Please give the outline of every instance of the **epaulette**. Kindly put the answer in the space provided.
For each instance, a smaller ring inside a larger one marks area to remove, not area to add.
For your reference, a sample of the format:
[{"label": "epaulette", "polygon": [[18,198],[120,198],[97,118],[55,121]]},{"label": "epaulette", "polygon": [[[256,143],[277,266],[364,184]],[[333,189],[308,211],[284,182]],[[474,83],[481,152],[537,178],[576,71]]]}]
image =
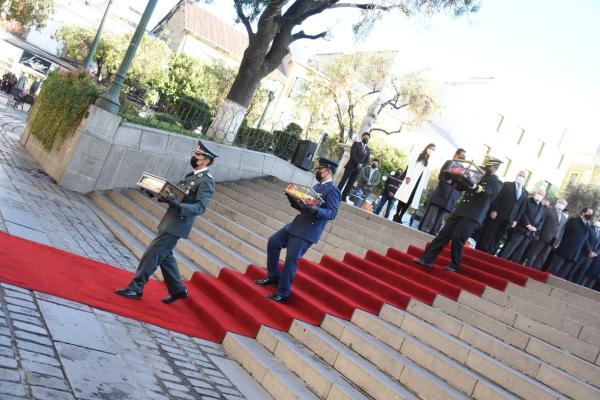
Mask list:
[{"label": "epaulette", "polygon": [[206,175],[207,176],[212,179],[214,180],[214,177],[209,173],[211,172],[207,172]]}]

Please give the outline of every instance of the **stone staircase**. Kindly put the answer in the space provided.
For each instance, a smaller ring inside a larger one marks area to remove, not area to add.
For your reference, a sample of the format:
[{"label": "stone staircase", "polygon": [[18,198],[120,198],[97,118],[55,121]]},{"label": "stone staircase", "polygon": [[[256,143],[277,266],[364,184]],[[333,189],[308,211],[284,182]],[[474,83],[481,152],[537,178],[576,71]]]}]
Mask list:
[{"label": "stone staircase", "polygon": [[[600,294],[553,277],[544,283],[494,266],[493,261],[468,250],[465,254],[466,261],[485,263],[485,268],[457,275],[424,272],[409,262],[432,237],[344,204],[334,222],[329,224],[320,243],[312,247],[305,257],[309,261],[316,280],[330,280],[332,285],[367,284],[377,288],[377,298],[386,302],[376,314],[357,308],[348,320],[326,314],[319,327],[295,319],[287,333],[262,325],[256,339],[228,332],[223,342],[225,349],[276,399],[419,399],[600,399]],[[217,276],[222,267],[244,273],[250,264],[265,267],[267,238],[296,215],[283,196],[284,182],[269,178],[218,184],[210,206],[204,217],[197,220],[189,240],[179,240],[175,255],[185,278],[198,271]],[[163,205],[134,189],[91,194],[98,213],[115,235],[139,257],[156,232],[155,228],[164,211]],[[364,304],[373,300],[365,293]],[[344,301],[342,294],[335,299]]]}]

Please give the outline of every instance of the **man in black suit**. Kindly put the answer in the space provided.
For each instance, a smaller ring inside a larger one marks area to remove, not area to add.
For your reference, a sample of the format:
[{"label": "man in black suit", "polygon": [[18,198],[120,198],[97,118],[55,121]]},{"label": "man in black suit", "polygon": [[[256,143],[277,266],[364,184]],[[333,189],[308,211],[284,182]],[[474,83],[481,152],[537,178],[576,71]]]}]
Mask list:
[{"label": "man in black suit", "polygon": [[356,141],[352,144],[350,152],[350,158],[344,167],[344,173],[338,185],[338,189],[342,192],[342,201],[346,201],[347,197],[355,182],[363,166],[366,165],[370,158],[370,147],[367,145],[370,138],[370,132],[364,132],[361,137],[361,142]]},{"label": "man in black suit", "polygon": [[451,271],[457,272],[459,268],[463,250],[465,243],[476,229],[480,227],[492,202],[501,191],[502,183],[499,178],[495,175],[502,161],[488,156],[484,164],[485,174],[478,184],[468,185],[466,191],[453,214],[447,221],[440,233],[430,244],[420,258],[412,261],[430,268],[447,243],[452,241],[451,257],[453,262],[445,268]]},{"label": "man in black suit", "polygon": [[454,211],[460,192],[453,186],[451,176],[446,172],[450,167],[453,160],[465,160],[466,156],[466,151],[460,147],[455,153],[452,160],[446,161],[441,168],[438,177],[439,183],[435,190],[432,194],[425,214],[419,226],[419,230],[434,235],[438,235],[442,224],[448,215]]},{"label": "man in black suit", "polygon": [[587,207],[581,210],[579,216],[569,219],[566,223],[561,244],[555,249],[548,271],[560,277],[564,277],[568,276],[574,266],[579,260],[582,254],[590,256],[593,254],[589,246],[588,237],[591,233],[588,227],[588,222],[592,219],[593,211],[592,207]]},{"label": "man in black suit", "polygon": [[566,278],[574,283],[581,285],[585,282],[592,265],[600,252],[600,215],[593,224],[588,226],[589,232],[587,241],[587,245],[591,251],[586,255],[582,257],[576,267],[572,270],[571,274]]},{"label": "man in black suit", "polygon": [[556,201],[555,206],[546,208],[546,215],[538,239],[534,239],[529,248],[526,254],[526,260],[525,265],[533,267],[537,269],[541,269],[549,255],[553,247],[557,247],[560,242],[567,218],[563,212],[567,205],[567,201],[561,198]]},{"label": "man in black suit", "polygon": [[542,206],[542,201],[545,194],[545,189],[539,189],[535,194],[527,199],[524,210],[519,219],[517,225],[509,239],[503,247],[499,255],[500,257],[511,260],[515,262],[520,263],[525,251],[533,239],[537,238],[544,222],[546,213],[546,208]]},{"label": "man in black suit", "polygon": [[503,183],[502,189],[495,201],[491,205],[489,214],[484,223],[481,229],[479,238],[476,245],[477,249],[491,254],[495,254],[498,248],[499,241],[509,227],[514,228],[522,214],[528,193],[524,186],[527,174],[526,171],[519,171],[514,182],[507,182]]}]

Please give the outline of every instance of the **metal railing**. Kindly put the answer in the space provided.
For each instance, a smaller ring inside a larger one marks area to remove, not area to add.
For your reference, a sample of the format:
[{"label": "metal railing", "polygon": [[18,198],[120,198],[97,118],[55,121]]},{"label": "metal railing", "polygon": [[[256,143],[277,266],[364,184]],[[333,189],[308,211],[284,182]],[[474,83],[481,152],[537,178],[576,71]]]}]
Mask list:
[{"label": "metal railing", "polygon": [[[121,105],[120,116],[127,121],[168,131],[209,140],[220,143],[224,143],[257,151],[273,154],[283,159],[288,160],[292,157],[301,135],[301,129],[293,124],[286,126],[280,122],[264,121],[262,126],[269,129],[247,126],[245,122],[246,112],[225,107],[220,109],[218,115],[204,102],[188,98],[171,99],[163,98],[154,106],[145,106],[140,102],[141,98],[133,93],[127,95],[128,103]],[[232,132],[236,126],[240,126],[236,133]]]}]

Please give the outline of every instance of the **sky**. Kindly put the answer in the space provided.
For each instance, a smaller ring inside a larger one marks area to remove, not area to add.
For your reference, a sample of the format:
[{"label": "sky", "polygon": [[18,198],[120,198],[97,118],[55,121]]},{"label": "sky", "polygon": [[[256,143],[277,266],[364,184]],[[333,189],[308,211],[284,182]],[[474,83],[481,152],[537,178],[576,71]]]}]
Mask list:
[{"label": "sky", "polygon": [[[600,35],[600,0],[526,0],[481,0],[481,10],[474,15],[458,18],[445,14],[428,17],[408,18],[397,12],[388,14],[363,42],[356,43],[350,27],[359,15],[355,10],[337,9],[309,18],[302,27],[307,33],[318,33],[326,29],[330,30],[330,40],[299,41],[292,47],[293,55],[300,60],[317,53],[386,50],[397,50],[396,71],[400,73],[415,69],[427,69],[433,78],[440,81],[467,82],[470,77],[489,77],[486,85],[464,84],[453,99],[474,115],[483,107],[501,112],[528,129],[536,131],[539,136],[556,140],[567,127],[568,143],[572,150],[594,151],[600,143],[600,129],[595,119],[600,109],[600,53],[598,46]],[[211,4],[202,5],[224,20],[233,22],[235,15],[232,0],[213,0]],[[174,0],[161,0],[153,16],[153,22],[158,21],[178,1]]]}]

